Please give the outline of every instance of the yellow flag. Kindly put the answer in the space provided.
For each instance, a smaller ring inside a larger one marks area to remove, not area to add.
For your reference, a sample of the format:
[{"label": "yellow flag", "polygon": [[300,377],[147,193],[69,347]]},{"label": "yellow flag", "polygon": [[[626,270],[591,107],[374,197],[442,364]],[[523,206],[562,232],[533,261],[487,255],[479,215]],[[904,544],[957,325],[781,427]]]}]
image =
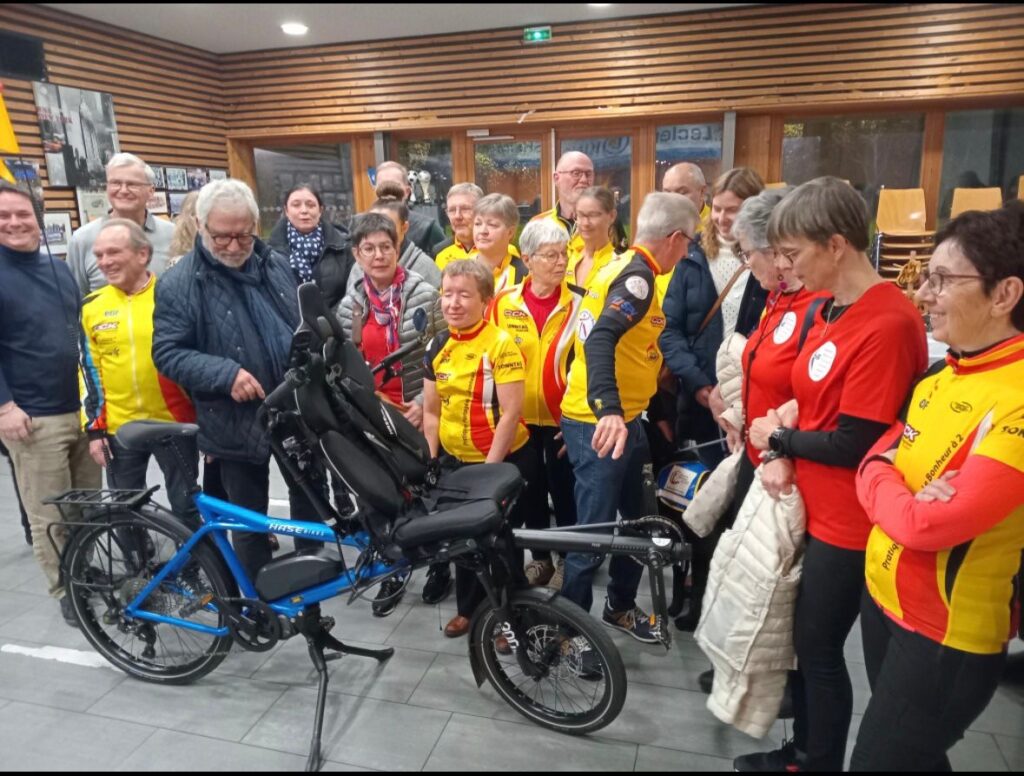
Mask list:
[{"label": "yellow flag", "polygon": [[0,178],[7,181],[12,184],[17,185],[17,182],[14,176],[7,167],[3,160],[0,158]]},{"label": "yellow flag", "polygon": [[14,133],[13,127],[3,99],[3,87],[0,83],[0,153],[9,154],[20,154],[20,148]]}]

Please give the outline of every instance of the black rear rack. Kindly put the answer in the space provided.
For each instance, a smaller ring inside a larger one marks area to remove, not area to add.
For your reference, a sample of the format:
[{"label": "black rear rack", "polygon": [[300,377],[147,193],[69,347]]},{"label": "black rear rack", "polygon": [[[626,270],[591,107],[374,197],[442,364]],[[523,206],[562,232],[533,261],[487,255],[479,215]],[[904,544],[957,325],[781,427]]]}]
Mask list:
[{"label": "black rear rack", "polygon": [[104,489],[98,490],[87,490],[73,489],[56,496],[43,500],[43,504],[53,504],[59,507],[68,506],[93,507],[118,507],[137,508],[148,501],[151,495],[160,489],[158,485],[145,490]]}]

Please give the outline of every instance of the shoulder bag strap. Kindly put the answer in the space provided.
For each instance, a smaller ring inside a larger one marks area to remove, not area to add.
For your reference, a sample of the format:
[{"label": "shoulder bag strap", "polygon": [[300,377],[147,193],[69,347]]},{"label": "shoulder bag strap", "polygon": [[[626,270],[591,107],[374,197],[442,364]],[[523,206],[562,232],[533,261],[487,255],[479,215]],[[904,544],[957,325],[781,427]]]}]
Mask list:
[{"label": "shoulder bag strap", "polygon": [[746,265],[741,263],[730,279],[728,283],[719,295],[714,304],[701,323],[695,337],[699,337],[711,321],[722,305],[725,299],[743,272],[747,270]]}]

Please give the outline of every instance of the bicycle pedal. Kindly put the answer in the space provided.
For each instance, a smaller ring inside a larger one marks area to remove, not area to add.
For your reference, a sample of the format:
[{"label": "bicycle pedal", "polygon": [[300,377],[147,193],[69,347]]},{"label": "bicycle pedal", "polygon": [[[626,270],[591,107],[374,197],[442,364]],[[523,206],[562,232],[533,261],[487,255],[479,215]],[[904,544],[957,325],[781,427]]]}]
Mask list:
[{"label": "bicycle pedal", "polygon": [[325,662],[328,662],[341,659],[344,655],[343,653],[339,652],[324,653],[324,658]]},{"label": "bicycle pedal", "polygon": [[336,623],[335,618],[328,616],[324,617],[321,617],[320,624],[321,627],[324,632],[329,632],[335,627]]}]

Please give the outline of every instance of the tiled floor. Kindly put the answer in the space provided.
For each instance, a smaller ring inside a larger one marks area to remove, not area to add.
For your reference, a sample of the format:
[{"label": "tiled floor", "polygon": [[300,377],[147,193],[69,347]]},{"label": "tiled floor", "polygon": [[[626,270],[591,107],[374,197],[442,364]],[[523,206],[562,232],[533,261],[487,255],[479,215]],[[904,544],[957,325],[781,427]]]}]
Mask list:
[{"label": "tiled floor", "polygon": [[[476,688],[469,669],[465,641],[446,639],[439,629],[454,612],[451,601],[432,608],[419,601],[420,578],[396,612],[386,619],[373,618],[365,601],[347,607],[336,601],[324,608],[338,618],[340,636],[356,644],[395,646],[396,654],[385,666],[353,656],[332,664],[324,734],[325,770],[635,770],[686,771],[731,770],[732,756],[776,745],[788,730],[778,722],[762,744],[718,722],[706,711],[696,678],[709,665],[689,636],[680,634],[670,654],[613,633],[628,668],[629,686],[625,708],[616,721],[593,737],[574,738],[547,732],[518,716],[487,686]],[[16,648],[49,646],[91,653],[83,635],[63,623],[56,604],[45,596],[43,579],[21,534],[7,466],[0,469],[0,749],[4,770],[297,770],[304,766],[315,701],[314,675],[302,642],[294,640],[265,653],[233,652],[215,672],[192,686],[165,687],[134,681],[110,666],[89,667],[17,653]],[[1002,687],[986,712],[951,755],[956,770],[1024,770],[1024,679]],[[868,698],[858,634],[855,630],[847,649],[855,688],[853,740]],[[273,496],[284,496],[283,485],[275,478]]]}]

